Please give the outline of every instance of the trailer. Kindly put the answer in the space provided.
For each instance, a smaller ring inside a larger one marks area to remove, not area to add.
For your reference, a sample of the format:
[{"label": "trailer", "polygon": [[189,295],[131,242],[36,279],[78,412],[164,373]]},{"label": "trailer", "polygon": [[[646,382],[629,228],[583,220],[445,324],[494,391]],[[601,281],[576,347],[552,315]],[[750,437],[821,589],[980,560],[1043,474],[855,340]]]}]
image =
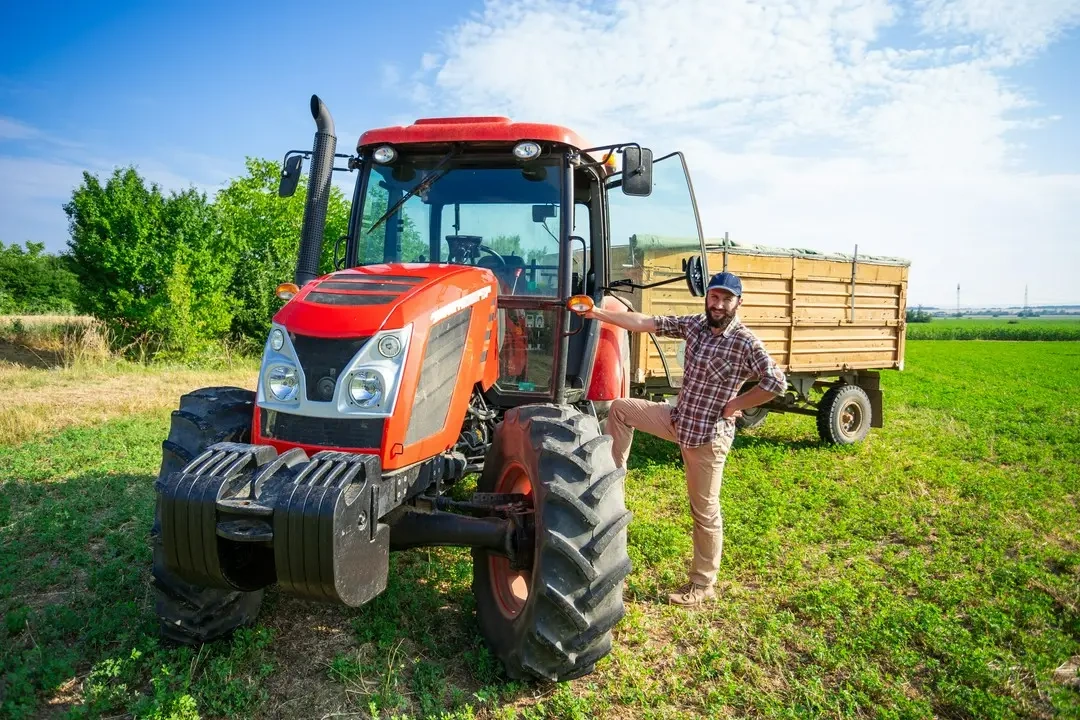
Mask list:
[{"label": "trailer", "polygon": [[[726,239],[706,240],[708,274],[728,270],[743,279],[744,301],[739,311],[740,320],[753,331],[788,377],[787,393],[768,404],[745,413],[738,423],[744,429],[761,425],[771,411],[814,415],[822,441],[846,445],[863,440],[870,428],[883,427],[883,400],[879,383],[881,370],[903,370],[909,260],[858,255],[827,254],[804,249],[776,248],[736,243]],[[626,268],[635,287],[623,295],[637,311],[658,316],[702,313],[703,299],[692,295],[685,283],[670,281],[684,275],[687,249],[697,246],[697,238],[682,243],[670,238],[634,234],[627,245],[613,247],[613,265]],[[673,398],[681,386],[683,341],[636,333],[630,340],[631,395],[654,399]]]}]

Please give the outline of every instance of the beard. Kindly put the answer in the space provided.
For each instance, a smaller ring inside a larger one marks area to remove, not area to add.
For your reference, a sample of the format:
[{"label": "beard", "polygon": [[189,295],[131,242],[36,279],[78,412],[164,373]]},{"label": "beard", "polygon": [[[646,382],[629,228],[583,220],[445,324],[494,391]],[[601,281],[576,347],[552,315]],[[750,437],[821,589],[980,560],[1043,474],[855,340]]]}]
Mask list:
[{"label": "beard", "polygon": [[706,321],[710,328],[723,330],[729,326],[734,318],[734,313],[729,314],[723,309],[712,311],[706,305],[705,312]]}]

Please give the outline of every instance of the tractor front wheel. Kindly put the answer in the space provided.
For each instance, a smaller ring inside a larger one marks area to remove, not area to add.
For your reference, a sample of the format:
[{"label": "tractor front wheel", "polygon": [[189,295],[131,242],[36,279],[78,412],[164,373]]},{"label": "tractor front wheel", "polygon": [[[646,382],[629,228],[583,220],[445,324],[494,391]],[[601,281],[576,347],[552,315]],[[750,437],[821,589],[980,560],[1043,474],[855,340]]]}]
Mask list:
[{"label": "tractor front wheel", "polygon": [[[258,614],[264,591],[242,592],[195,586],[177,577],[166,567],[160,520],[160,503],[156,503],[151,538],[153,553],[152,583],[161,637],[180,644],[199,644],[223,637],[242,625],[252,622]],[[172,413],[170,432],[163,444],[163,457],[158,480],[163,482],[172,472],[178,472],[210,446],[219,442],[247,442],[250,437],[255,394],[241,387],[202,388],[183,396],[178,410]]]},{"label": "tractor front wheel", "polygon": [[522,493],[532,500],[535,528],[531,567],[515,569],[505,557],[474,548],[473,587],[481,633],[512,679],[569,680],[592,672],[596,662],[611,651],[611,631],[623,615],[622,582],[632,569],[626,546],[626,529],[632,514],[625,509],[624,486],[625,471],[615,467],[609,437],[601,435],[596,419],[572,408],[537,404],[510,410],[497,428],[478,485],[478,492]]}]

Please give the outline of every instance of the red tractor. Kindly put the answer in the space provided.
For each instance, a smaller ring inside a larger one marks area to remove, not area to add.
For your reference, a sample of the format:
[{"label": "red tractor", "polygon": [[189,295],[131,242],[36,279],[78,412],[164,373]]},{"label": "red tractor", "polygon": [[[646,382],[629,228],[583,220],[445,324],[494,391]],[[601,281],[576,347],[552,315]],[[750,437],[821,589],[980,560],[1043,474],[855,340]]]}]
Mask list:
[{"label": "red tractor", "polygon": [[[616,468],[600,424],[612,399],[629,395],[627,334],[572,312],[592,302],[618,308],[619,268],[610,267],[609,190],[619,187],[628,198],[654,192],[652,153],[633,143],[591,149],[567,128],[488,117],[430,119],[362,134],[355,155],[336,155],[333,120],[317,96],[310,105],[317,127],[313,151],[286,154],[279,194],[294,193],[305,156],[312,162],[295,281],[277,289],[286,304],[274,315],[255,391],[233,387],[200,389],[182,397],[163,447],[153,531],[153,583],[163,636],[183,644],[211,641],[256,618],[266,586],[311,600],[360,606],[386,589],[390,550],[439,545],[472,547],[478,622],[484,637],[511,677],[561,681],[587,674],[611,648],[611,631],[624,613],[621,587],[632,566],[627,555],[623,471]],[[333,272],[319,276],[328,193],[333,170],[357,171],[348,232]],[[476,493],[457,501],[445,491],[470,473],[479,473]],[[702,251],[684,265],[694,294],[703,294]],[[686,176],[682,156],[673,154],[679,175]]]}]

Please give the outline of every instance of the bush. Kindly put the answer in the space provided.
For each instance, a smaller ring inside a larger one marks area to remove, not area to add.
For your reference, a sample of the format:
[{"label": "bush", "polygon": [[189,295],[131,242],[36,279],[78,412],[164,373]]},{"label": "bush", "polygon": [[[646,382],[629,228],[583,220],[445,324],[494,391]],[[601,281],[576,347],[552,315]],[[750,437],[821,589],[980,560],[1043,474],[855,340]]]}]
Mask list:
[{"label": "bush", "polygon": [[928,323],[932,321],[932,317],[930,313],[919,308],[915,310],[908,309],[906,313],[906,323]]},{"label": "bush", "polygon": [[133,168],[119,169],[103,184],[88,172],[64,208],[70,220],[71,236],[68,244],[71,262],[81,280],[80,309],[107,322],[118,344],[126,345],[156,338],[163,349],[181,357],[190,351],[192,341],[217,339],[229,330],[234,310],[228,292],[235,255],[225,243],[216,211],[203,194],[193,189],[165,196],[156,184],[149,187]]},{"label": "bush", "polygon": [[23,248],[18,244],[6,246],[0,241],[0,314],[73,314],[80,289],[77,277],[68,267],[64,258],[44,252],[44,243],[27,242]]}]

